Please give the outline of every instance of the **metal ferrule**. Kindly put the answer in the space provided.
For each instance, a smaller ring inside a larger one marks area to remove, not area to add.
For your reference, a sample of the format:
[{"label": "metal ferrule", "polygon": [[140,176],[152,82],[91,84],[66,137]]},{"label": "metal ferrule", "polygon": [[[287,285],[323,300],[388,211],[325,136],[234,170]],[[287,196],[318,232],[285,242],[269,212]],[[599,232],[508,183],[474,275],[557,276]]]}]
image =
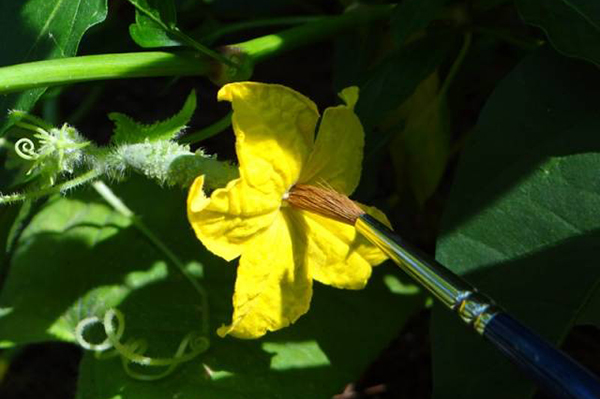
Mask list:
[{"label": "metal ferrule", "polygon": [[462,320],[473,327],[478,333],[482,334],[487,324],[494,316],[499,311],[491,300],[482,294],[477,292],[475,288],[446,268],[412,246],[395,234],[386,226],[369,215],[365,214],[357,219],[355,226],[358,232],[378,247],[397,264],[410,276],[424,287],[446,306],[458,313]]}]

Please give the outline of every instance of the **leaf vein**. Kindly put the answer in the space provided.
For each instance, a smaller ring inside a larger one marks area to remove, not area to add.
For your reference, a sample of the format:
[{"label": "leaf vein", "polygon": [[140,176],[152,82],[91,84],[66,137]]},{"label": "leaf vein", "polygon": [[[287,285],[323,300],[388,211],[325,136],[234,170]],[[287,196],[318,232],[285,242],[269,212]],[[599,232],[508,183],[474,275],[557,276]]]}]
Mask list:
[{"label": "leaf vein", "polygon": [[54,8],[49,15],[46,22],[40,31],[34,42],[28,51],[24,58],[25,62],[29,57],[34,48],[37,46],[42,37],[44,37],[49,29],[50,24],[52,23],[58,11],[62,5],[65,0],[59,0],[56,4]]}]

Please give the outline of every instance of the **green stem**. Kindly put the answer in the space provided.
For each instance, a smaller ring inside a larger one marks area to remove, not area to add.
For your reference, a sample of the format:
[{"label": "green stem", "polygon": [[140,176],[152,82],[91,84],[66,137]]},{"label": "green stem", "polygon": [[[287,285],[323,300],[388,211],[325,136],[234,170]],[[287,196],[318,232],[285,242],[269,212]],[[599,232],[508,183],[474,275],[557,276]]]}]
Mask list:
[{"label": "green stem", "polygon": [[232,120],[232,112],[229,112],[228,114],[213,124],[207,127],[200,130],[181,137],[178,141],[183,144],[188,144],[200,142],[214,136],[219,133],[231,126]]},{"label": "green stem", "polygon": [[256,63],[261,62],[276,55],[289,51],[307,44],[317,42],[333,36],[343,31],[380,19],[384,19],[389,17],[394,5],[383,5],[379,6],[365,6],[353,11],[339,16],[323,18],[311,23],[289,29],[276,34],[267,35],[240,43],[231,45],[226,47],[237,48],[249,56]]},{"label": "green stem", "polygon": [[102,175],[102,172],[91,170],[75,178],[54,186],[39,190],[29,192],[4,195],[0,195],[0,205],[4,205],[27,200],[31,200],[54,194],[66,191],[88,182],[96,179]]},{"label": "green stem", "polygon": [[472,34],[468,31],[464,36],[463,44],[461,48],[457,57],[451,67],[443,83],[439,93],[440,97],[445,96],[448,89],[453,81],[461,66],[467,54],[471,44],[472,40]]},{"label": "green stem", "polygon": [[[17,110],[10,110],[10,117],[17,121],[25,120],[30,122],[34,126],[43,128],[44,130],[49,131],[55,127],[51,124],[50,124],[44,120],[33,115],[31,115],[23,111]],[[34,128],[33,131],[37,131]]]},{"label": "green stem", "polygon": [[[106,79],[132,78],[137,77],[207,75],[213,73],[218,65],[215,61],[195,53],[140,52],[136,53],[109,54],[71,57],[20,64],[0,68],[0,95],[35,88]],[[317,21],[283,31],[277,34],[268,35],[225,47],[240,51],[246,54],[256,63],[290,50],[335,36],[341,32],[376,20],[388,18],[393,5],[366,6],[339,16],[318,19]],[[234,67],[238,67],[233,62],[229,62]],[[194,40],[179,32],[190,40]]]},{"label": "green stem", "polygon": [[92,184],[94,188],[106,202],[114,208],[118,212],[125,217],[130,220],[134,227],[138,229],[154,246],[166,256],[169,260],[182,274],[191,284],[201,297],[202,302],[202,306],[205,311],[202,312],[203,322],[203,326],[208,327],[208,311],[207,294],[205,290],[186,269],[184,265],[179,259],[127,206],[103,181],[97,181]]},{"label": "green stem", "polygon": [[183,43],[212,58],[230,67],[237,68],[238,66],[237,64],[228,58],[221,54],[217,52],[212,50],[198,42],[184,33],[177,28],[169,29],[169,33],[178,39]]},{"label": "green stem", "polygon": [[51,86],[63,84],[104,79],[115,79],[141,77],[162,76],[206,75],[212,70],[214,61],[199,57],[195,54],[184,53],[150,52],[107,54],[62,58],[14,65],[0,68],[0,95],[34,88]]}]

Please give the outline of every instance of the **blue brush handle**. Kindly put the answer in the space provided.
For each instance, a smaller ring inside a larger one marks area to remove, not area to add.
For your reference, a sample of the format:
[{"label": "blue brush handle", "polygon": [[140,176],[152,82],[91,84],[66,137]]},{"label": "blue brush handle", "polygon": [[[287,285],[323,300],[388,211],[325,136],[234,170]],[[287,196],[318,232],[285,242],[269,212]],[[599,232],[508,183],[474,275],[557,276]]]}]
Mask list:
[{"label": "blue brush handle", "polygon": [[476,290],[471,285],[436,261],[413,247],[372,216],[366,214],[359,217],[355,224],[356,230],[372,243],[376,245],[407,273],[424,287],[446,306],[456,312],[462,320],[472,327],[508,356],[537,382],[539,386],[558,399],[600,399],[600,382],[589,372],[566,355],[553,347],[536,334],[522,325],[493,304],[491,300]]},{"label": "blue brush handle", "polygon": [[577,363],[566,354],[555,348],[506,313],[502,312],[495,315],[485,326],[484,335],[488,340],[509,357],[536,381],[549,394],[562,399],[600,399],[600,382],[587,370]]}]

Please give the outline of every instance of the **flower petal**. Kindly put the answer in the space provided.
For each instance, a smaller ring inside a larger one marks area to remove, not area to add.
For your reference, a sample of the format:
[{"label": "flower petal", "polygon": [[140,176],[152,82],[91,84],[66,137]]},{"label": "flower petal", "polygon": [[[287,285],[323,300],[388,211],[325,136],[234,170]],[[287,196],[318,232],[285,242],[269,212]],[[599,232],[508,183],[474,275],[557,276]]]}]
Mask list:
[{"label": "flower petal", "polygon": [[346,195],[350,195],[359,183],[363,156],[364,138],[364,132],[361,124],[353,109],[358,97],[358,88],[353,87],[342,90],[340,97],[348,104],[325,109],[313,151],[301,175],[300,182],[304,184],[320,185],[324,184]]},{"label": "flower petal", "polygon": [[308,311],[312,294],[312,283],[302,257],[295,258],[298,243],[292,239],[289,223],[283,212],[279,212],[271,227],[252,241],[252,251],[245,251],[240,260],[237,275],[233,300],[234,311],[231,325],[220,327],[217,332],[221,337],[230,334],[239,338],[257,338],[269,331],[275,331],[291,324]]},{"label": "flower petal", "polygon": [[241,254],[243,246],[257,234],[269,228],[277,216],[281,202],[278,193],[268,195],[248,186],[245,182],[240,179],[231,180],[225,188],[215,190],[209,199],[204,195],[203,188],[204,176],[199,176],[194,182],[189,191],[187,203],[188,219],[198,237],[208,250],[229,261],[237,257]]},{"label": "flower petal", "polygon": [[[372,266],[376,266],[387,259],[386,255],[357,232],[354,227],[307,211],[295,210],[295,221],[303,225],[307,233],[307,241],[306,258],[308,262],[308,267],[312,278],[322,283],[339,288],[354,289],[364,288],[371,274]],[[375,208],[363,207],[365,211],[384,223],[389,224],[385,215]]]},{"label": "flower petal", "polygon": [[282,195],[298,180],[300,173],[312,149],[315,129],[319,115],[315,104],[305,96],[284,86],[251,82],[227,84],[219,90],[218,99],[232,102],[233,112],[233,128],[236,135],[236,148],[240,169],[240,176],[251,186],[264,192],[276,191]]}]

